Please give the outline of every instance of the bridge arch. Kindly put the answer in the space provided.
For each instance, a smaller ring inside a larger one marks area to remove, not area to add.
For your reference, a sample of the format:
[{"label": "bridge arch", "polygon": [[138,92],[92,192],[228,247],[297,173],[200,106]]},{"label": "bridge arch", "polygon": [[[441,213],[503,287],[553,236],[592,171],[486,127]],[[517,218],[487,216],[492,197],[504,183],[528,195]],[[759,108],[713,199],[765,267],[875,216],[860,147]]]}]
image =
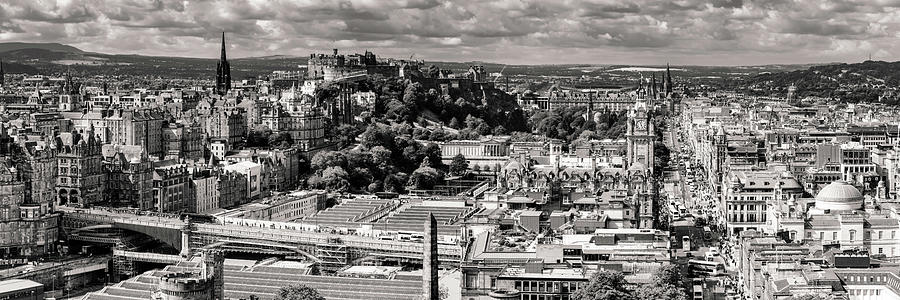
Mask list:
[{"label": "bridge arch", "polygon": [[276,242],[262,241],[240,240],[220,240],[220,241],[207,245],[203,248],[209,249],[214,248],[219,248],[231,244],[247,245],[256,246],[261,246],[273,248],[278,248],[290,251],[301,255],[317,262],[321,261],[320,259],[296,246],[288,245]]},{"label": "bridge arch", "polygon": [[144,225],[120,223],[116,222],[111,224],[103,224],[93,225],[77,228],[72,232],[76,234],[81,232],[102,229],[121,229],[139,233],[152,237],[178,250],[182,249],[183,244],[182,235],[182,231],[178,229],[156,227],[152,226]]}]

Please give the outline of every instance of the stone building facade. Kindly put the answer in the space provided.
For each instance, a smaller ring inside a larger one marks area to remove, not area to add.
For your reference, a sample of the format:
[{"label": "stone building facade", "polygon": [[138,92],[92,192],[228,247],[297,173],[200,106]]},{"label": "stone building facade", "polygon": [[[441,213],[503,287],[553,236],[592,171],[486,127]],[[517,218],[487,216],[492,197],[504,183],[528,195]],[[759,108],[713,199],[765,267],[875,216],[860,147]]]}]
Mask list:
[{"label": "stone building facade", "polygon": [[156,210],[159,212],[169,213],[189,211],[192,195],[190,192],[190,174],[186,165],[177,164],[173,165],[161,166],[154,168],[153,175],[153,187],[152,192],[155,200]]},{"label": "stone building facade", "polygon": [[107,175],[105,196],[108,204],[113,206],[130,207],[138,208],[142,210],[149,210],[154,207],[153,188],[153,166],[144,150],[136,146],[124,146],[104,145],[104,169]]},{"label": "stone building facade", "polygon": [[[35,201],[33,185],[30,189],[28,186],[33,184],[31,180],[26,180],[21,172],[15,167],[15,163],[4,156],[0,161],[0,238],[0,255],[6,259],[40,256],[52,252],[54,243],[58,238],[58,214],[54,214],[48,206]],[[41,174],[42,170],[34,173]],[[31,195],[28,190],[32,190]]]},{"label": "stone building facade", "polygon": [[64,205],[78,207],[89,207],[104,201],[104,174],[102,167],[102,150],[101,141],[93,135],[93,131],[89,130],[85,135],[76,132],[68,133],[62,133],[56,137],[57,159],[57,193],[58,205]]}]

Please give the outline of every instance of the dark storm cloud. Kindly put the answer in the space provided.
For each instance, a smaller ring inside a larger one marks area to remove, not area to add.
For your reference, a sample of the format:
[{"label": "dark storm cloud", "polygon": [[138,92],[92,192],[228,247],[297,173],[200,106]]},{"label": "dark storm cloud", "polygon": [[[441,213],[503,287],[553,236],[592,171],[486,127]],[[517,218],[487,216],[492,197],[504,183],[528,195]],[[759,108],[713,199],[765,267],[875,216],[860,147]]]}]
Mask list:
[{"label": "dark storm cloud", "polygon": [[714,0],[716,1],[711,1],[711,2],[714,7],[727,8],[738,8],[743,6],[743,0]]},{"label": "dark storm cloud", "polygon": [[[0,2],[0,41],[33,41],[67,43],[92,51],[162,55],[215,56],[221,31],[228,32],[230,52],[238,56],[258,56],[280,54],[300,55],[329,48],[369,49],[387,55],[408,55],[415,52],[421,58],[440,60],[496,59],[520,63],[611,62],[603,59],[638,57],[651,63],[678,61],[684,63],[729,62],[736,55],[782,61],[802,59],[841,60],[871,52],[882,59],[898,59],[897,54],[886,51],[900,42],[900,0],[641,0],[631,1],[607,0],[306,0],[222,0],[179,1],[173,0],[11,0]],[[709,55],[720,55],[719,61]],[[767,63],[749,60],[745,63]]]},{"label": "dark storm cloud", "polygon": [[825,36],[852,35],[860,34],[864,33],[866,28],[860,25],[842,24],[832,24],[821,22],[821,20],[801,20],[795,19],[793,20],[782,20],[781,31],[783,33],[804,34],[808,34]]}]

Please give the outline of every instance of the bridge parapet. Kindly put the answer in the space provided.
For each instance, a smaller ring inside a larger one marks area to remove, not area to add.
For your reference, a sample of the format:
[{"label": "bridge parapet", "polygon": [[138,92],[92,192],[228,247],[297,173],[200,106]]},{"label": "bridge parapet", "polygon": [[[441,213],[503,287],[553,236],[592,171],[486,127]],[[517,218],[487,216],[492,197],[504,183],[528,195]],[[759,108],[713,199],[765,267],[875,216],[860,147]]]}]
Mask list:
[{"label": "bridge parapet", "polygon": [[151,226],[172,229],[181,229],[187,224],[183,221],[175,218],[146,216],[130,214],[119,213],[101,210],[81,209],[64,209],[64,218],[86,222],[105,224],[117,224],[115,223],[125,224]]},{"label": "bridge parapet", "polygon": [[[380,240],[375,238],[353,235],[346,235],[317,232],[251,227],[235,225],[203,224],[196,224],[196,234],[211,236],[239,238],[259,240],[277,241],[281,243],[315,245],[327,243],[331,240],[337,239],[349,247],[355,248],[388,252],[413,253],[423,253],[423,244],[419,243],[388,240]],[[439,255],[446,257],[461,257],[461,247],[454,245],[439,245]]]},{"label": "bridge parapet", "polygon": [[129,251],[117,249],[113,249],[113,256],[118,256],[125,257],[134,261],[148,262],[157,263],[174,264],[178,262],[183,260],[183,258],[177,255],[162,254],[156,253],[152,253]]},{"label": "bridge parapet", "polygon": [[[298,244],[312,246],[327,243],[331,240],[337,239],[349,247],[364,250],[383,253],[391,253],[415,255],[423,253],[423,244],[419,243],[388,240],[381,240],[374,237],[349,234],[326,233],[308,230],[293,230],[285,228],[274,228],[247,226],[236,224],[219,224],[195,223],[190,230],[190,235],[210,237],[214,240],[227,239],[242,239],[252,241],[271,241],[294,245]],[[181,245],[186,245],[182,231],[188,223],[175,218],[147,216],[96,209],[77,209],[67,208],[63,217],[69,220],[78,222],[65,222],[72,224],[108,224],[114,227],[143,233],[160,240],[178,249],[183,249]],[[457,245],[439,245],[438,250],[442,259],[457,259],[461,258],[462,248]]]}]

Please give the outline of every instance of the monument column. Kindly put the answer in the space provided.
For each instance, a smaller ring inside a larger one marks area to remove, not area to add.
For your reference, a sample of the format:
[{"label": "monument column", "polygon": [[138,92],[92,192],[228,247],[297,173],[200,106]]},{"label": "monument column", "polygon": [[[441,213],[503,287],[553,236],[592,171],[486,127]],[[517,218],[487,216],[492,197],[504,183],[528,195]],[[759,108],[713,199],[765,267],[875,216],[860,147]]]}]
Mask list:
[{"label": "monument column", "polygon": [[423,279],[423,299],[428,300],[439,300],[438,265],[437,223],[432,213],[429,213],[428,219],[426,220],[424,234],[425,235],[423,251],[423,269],[422,273]]}]

